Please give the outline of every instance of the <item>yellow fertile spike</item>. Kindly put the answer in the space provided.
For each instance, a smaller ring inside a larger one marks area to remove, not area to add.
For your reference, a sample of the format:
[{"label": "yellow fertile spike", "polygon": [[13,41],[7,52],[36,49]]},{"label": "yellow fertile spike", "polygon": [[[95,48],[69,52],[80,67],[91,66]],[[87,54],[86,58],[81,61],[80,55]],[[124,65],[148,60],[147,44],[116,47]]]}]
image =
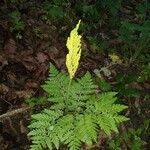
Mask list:
[{"label": "yellow fertile spike", "polygon": [[68,36],[66,47],[67,45],[67,47],[69,51],[69,52],[66,57],[66,66],[67,66],[70,77],[71,80],[73,78],[78,67],[81,54],[81,37],[82,36],[78,35],[78,31],[81,20],[79,20],[79,21],[75,28],[71,31],[70,36],[69,38]]}]

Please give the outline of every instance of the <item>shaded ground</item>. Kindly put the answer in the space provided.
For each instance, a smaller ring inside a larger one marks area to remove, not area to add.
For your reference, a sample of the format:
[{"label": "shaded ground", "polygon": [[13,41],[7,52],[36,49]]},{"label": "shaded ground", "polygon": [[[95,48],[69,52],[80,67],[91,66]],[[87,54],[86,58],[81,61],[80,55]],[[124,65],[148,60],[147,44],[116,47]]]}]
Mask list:
[{"label": "shaded ground", "polygon": [[[67,50],[65,45],[67,37],[74,24],[72,22],[68,25],[64,23],[61,25],[58,23],[52,23],[41,19],[45,14],[38,8],[38,4],[33,7],[26,7],[23,14],[23,18],[27,24],[22,33],[22,38],[18,40],[15,36],[15,33],[10,32],[9,29],[10,24],[4,16],[6,15],[8,9],[5,3],[2,3],[0,25],[0,150],[28,150],[30,142],[27,136],[28,131],[27,126],[30,121],[30,113],[41,109],[38,107],[30,108],[25,102],[26,99],[32,96],[39,96],[44,94],[40,86],[44,81],[48,75],[49,65],[50,62],[54,64],[62,71],[66,71],[65,62],[65,57],[67,53]],[[111,75],[104,74],[104,78],[112,85],[114,91],[118,81],[115,78],[118,73],[126,74],[124,75],[133,74],[139,72],[138,67],[134,64],[128,64],[124,61],[113,64],[108,56],[107,52],[101,54],[94,52],[83,37],[82,50],[82,54],[83,54],[78,71],[77,76],[81,76],[88,70],[94,74],[95,68],[100,70],[103,66],[108,69]],[[148,79],[143,83],[132,82],[126,85],[127,87],[131,87],[140,91],[141,95],[135,98],[128,98],[122,95],[122,103],[128,104],[129,108],[126,113],[130,117],[131,121],[122,125],[120,131],[123,133],[130,128],[136,129],[141,124],[149,117],[149,100],[148,102],[149,97],[144,97],[150,92],[150,83]],[[100,133],[98,144],[93,146],[93,149],[108,150],[108,140],[103,133]],[[148,149],[148,141],[149,137],[145,133],[140,136],[145,142],[143,149]],[[121,41],[111,38],[110,43],[117,46],[122,44]],[[108,29],[104,27],[103,36],[109,36]],[[123,149],[126,150],[130,149],[125,141],[123,144]],[[36,26],[41,32],[33,32]],[[129,139],[129,144],[133,139]]]}]

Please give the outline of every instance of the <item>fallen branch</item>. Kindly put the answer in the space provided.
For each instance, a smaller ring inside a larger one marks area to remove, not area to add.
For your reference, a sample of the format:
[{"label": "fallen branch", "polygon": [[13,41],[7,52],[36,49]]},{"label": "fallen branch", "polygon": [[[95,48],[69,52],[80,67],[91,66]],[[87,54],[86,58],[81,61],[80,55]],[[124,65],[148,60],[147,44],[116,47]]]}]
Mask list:
[{"label": "fallen branch", "polygon": [[17,109],[16,109],[8,112],[4,114],[0,115],[0,121],[2,121],[6,119],[11,117],[20,113],[23,113],[28,110],[32,108],[30,107],[25,107]]}]

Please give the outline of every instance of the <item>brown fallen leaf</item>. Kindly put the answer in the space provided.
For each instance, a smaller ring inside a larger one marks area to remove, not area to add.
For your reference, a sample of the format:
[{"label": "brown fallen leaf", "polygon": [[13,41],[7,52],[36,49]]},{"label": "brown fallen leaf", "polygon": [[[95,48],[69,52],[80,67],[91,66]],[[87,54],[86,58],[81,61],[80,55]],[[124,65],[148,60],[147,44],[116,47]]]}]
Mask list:
[{"label": "brown fallen leaf", "polygon": [[8,28],[8,21],[4,20],[0,20],[0,27],[1,25],[3,29],[7,30]]},{"label": "brown fallen leaf", "polygon": [[59,55],[59,51],[56,47],[52,46],[51,46],[47,48],[45,52],[47,53],[50,59],[54,59],[58,57]]},{"label": "brown fallen leaf", "polygon": [[34,74],[35,80],[36,78],[39,82],[40,81],[44,80],[48,69],[48,64],[42,63],[40,64],[39,64],[33,74]]},{"label": "brown fallen leaf", "polygon": [[65,64],[66,59],[64,58],[60,58],[56,60],[53,60],[58,68],[62,68],[61,69],[65,70],[66,67]]},{"label": "brown fallen leaf", "polygon": [[37,64],[37,60],[32,56],[28,56],[23,58],[22,56],[22,62],[24,66],[25,66],[27,70],[32,71],[36,69]]},{"label": "brown fallen leaf", "polygon": [[8,93],[9,89],[9,87],[8,87],[4,84],[0,84],[0,93],[2,94],[4,94]]},{"label": "brown fallen leaf", "polygon": [[47,55],[41,52],[38,52],[36,58],[37,59],[39,63],[43,63],[49,60]]},{"label": "brown fallen leaf", "polygon": [[17,48],[16,43],[11,37],[9,40],[5,42],[4,48],[4,52],[9,55],[10,54],[14,54]]},{"label": "brown fallen leaf", "polygon": [[26,83],[24,87],[26,89],[31,89],[29,88],[33,89],[36,88],[34,89],[38,89],[39,85],[38,83],[31,80],[27,80],[29,81],[26,81]]},{"label": "brown fallen leaf", "polygon": [[8,65],[8,61],[7,60],[4,56],[0,55],[0,72],[2,70],[4,66]]},{"label": "brown fallen leaf", "polygon": [[33,92],[30,88],[30,90],[27,90],[15,91],[15,95],[16,94],[18,98],[22,98],[25,99],[30,97],[34,94],[34,90]]}]

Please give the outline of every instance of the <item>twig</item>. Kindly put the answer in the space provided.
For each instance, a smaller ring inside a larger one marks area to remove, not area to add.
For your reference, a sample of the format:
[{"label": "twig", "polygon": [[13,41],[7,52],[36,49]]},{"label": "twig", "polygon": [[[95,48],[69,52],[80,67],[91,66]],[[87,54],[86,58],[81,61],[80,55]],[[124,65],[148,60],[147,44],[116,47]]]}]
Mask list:
[{"label": "twig", "polygon": [[23,113],[28,110],[32,108],[30,107],[25,107],[17,109],[16,109],[1,115],[0,116],[0,121],[2,121],[17,114],[22,113]]}]

